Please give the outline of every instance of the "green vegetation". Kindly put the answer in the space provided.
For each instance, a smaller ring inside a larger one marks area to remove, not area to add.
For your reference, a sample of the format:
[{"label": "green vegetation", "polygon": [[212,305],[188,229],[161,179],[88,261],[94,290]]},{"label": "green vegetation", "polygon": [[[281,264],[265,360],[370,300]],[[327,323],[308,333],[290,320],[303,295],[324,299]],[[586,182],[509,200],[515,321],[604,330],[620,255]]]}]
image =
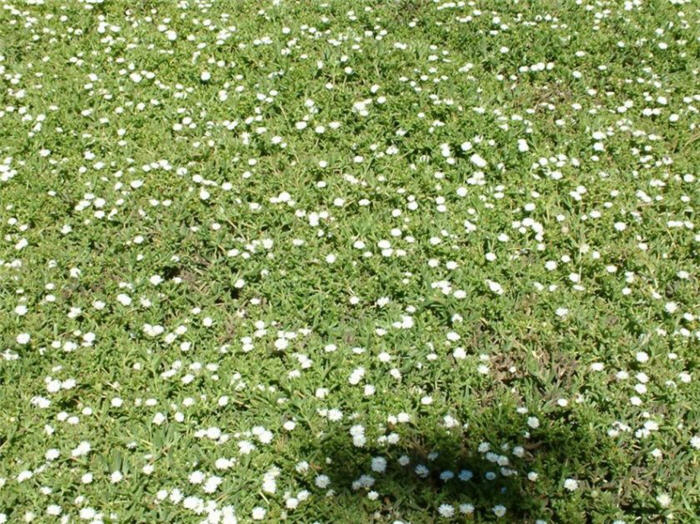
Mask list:
[{"label": "green vegetation", "polygon": [[581,1],[227,1],[5,0],[0,11],[0,524],[6,522],[348,522],[426,523],[453,520],[572,523],[695,522],[699,503],[700,232],[696,226],[700,156],[698,4],[679,0]]}]

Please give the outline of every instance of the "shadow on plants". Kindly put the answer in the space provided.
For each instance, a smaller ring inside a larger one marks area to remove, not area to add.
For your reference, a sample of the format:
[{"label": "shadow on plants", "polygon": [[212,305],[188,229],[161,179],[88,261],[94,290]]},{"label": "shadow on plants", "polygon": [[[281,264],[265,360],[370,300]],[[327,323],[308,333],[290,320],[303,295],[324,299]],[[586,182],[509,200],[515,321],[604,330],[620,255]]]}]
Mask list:
[{"label": "shadow on plants", "polygon": [[[533,431],[529,438],[524,437],[524,421],[502,420],[502,413],[485,411],[467,429],[434,427],[425,431],[407,424],[389,425],[383,435],[389,439],[393,431],[401,436],[395,445],[368,438],[362,447],[355,446],[351,434],[323,434],[314,448],[312,466],[318,475],[329,476],[334,494],[324,506],[325,517],[334,521],[411,522],[431,522],[440,520],[440,508],[446,515],[453,511],[455,519],[462,520],[470,515],[478,521],[497,519],[504,510],[503,520],[510,522],[532,522],[540,518],[549,521],[585,522],[587,517],[578,513],[577,504],[552,507],[548,496],[563,490],[563,479],[599,464],[604,470],[611,464],[612,454],[595,437],[590,428],[578,426],[570,418]],[[537,478],[527,476],[532,471],[538,472]]]}]

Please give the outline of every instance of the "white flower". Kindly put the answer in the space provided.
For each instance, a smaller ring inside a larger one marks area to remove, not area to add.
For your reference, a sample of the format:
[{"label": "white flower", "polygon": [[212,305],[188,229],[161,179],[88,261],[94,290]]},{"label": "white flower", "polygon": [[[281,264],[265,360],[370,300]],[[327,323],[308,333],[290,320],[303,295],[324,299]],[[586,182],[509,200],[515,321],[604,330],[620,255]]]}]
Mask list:
[{"label": "white flower", "polygon": [[530,428],[535,429],[539,427],[540,423],[537,417],[532,416],[527,418],[527,424]]},{"label": "white flower", "polygon": [[376,472],[381,473],[385,472],[387,464],[386,458],[382,457],[373,457],[371,463],[371,467],[372,471]]},{"label": "white flower", "polygon": [[115,471],[111,474],[110,478],[110,482],[112,483],[116,483],[120,482],[123,478],[123,474],[119,471]]},{"label": "white flower", "polygon": [[336,408],[333,408],[327,411],[327,418],[331,421],[338,421],[342,419],[343,415],[342,411]]},{"label": "white flower", "polygon": [[490,280],[486,280],[486,282],[491,292],[492,292],[498,295],[502,295],[504,291],[503,290],[502,286],[498,283],[494,281]]},{"label": "white flower", "polygon": [[207,479],[202,489],[206,493],[214,493],[223,480],[222,478],[214,475]]},{"label": "white flower", "polygon": [[193,484],[201,484],[204,480],[205,476],[204,475],[201,471],[196,471],[192,473],[191,473],[188,478],[189,482]]},{"label": "white flower", "polygon": [[695,449],[700,449],[700,435],[696,435],[692,437],[691,436],[690,443],[691,447],[693,447]]},{"label": "white flower", "polygon": [[18,344],[25,345],[29,343],[31,339],[31,336],[27,333],[19,333],[21,334],[17,335],[16,340]]},{"label": "white flower", "polygon": [[665,508],[669,506],[671,503],[671,497],[666,493],[660,493],[656,498],[656,499],[660,506]]},{"label": "white flower", "polygon": [[91,449],[90,443],[86,441],[82,441],[76,448],[72,450],[71,455],[74,457],[78,457],[83,456],[89,453]]},{"label": "white flower", "polygon": [[357,385],[361,380],[364,376],[366,370],[362,367],[357,367],[359,368],[354,369],[350,376],[348,380],[351,385]]},{"label": "white flower", "polygon": [[315,479],[314,484],[318,487],[322,489],[324,489],[330,484],[330,480],[328,476],[324,475],[318,475]]},{"label": "white flower", "polygon": [[260,506],[256,506],[258,507],[253,508],[251,515],[252,519],[255,520],[262,520],[264,519],[266,514],[266,510]]},{"label": "white flower", "polygon": [[84,520],[91,520],[95,518],[96,512],[93,508],[89,507],[85,507],[87,508],[82,508],[79,513],[80,518]]},{"label": "white flower", "polygon": [[450,518],[454,516],[455,512],[454,508],[452,505],[448,504],[443,504],[439,506],[438,511],[441,516],[445,518]]},{"label": "white flower", "polygon": [[251,453],[252,451],[256,449],[256,446],[252,443],[248,441],[244,440],[238,442],[239,452],[242,455],[247,455]]},{"label": "white flower", "polygon": [[506,512],[506,510],[505,506],[501,505],[497,505],[492,508],[493,513],[499,518],[504,516]]},{"label": "white flower", "polygon": [[572,478],[567,478],[564,482],[564,488],[568,490],[569,491],[574,491],[579,488],[578,484],[578,481]]},{"label": "white flower", "polygon": [[459,509],[460,513],[465,514],[471,514],[475,511],[473,510],[475,509],[473,505],[468,503],[464,503],[459,505]]},{"label": "white flower", "polygon": [[470,161],[474,164],[479,168],[483,168],[487,166],[487,162],[485,161],[483,157],[476,153],[475,153],[470,156]]}]

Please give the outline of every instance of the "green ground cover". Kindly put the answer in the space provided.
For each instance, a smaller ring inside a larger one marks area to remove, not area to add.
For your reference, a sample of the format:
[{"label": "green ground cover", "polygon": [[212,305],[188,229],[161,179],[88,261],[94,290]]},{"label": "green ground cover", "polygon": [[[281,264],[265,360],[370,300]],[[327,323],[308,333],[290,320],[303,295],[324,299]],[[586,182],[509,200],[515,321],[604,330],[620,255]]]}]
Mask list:
[{"label": "green ground cover", "polygon": [[700,341],[698,176],[700,162],[699,5],[688,1],[274,1],[3,1],[0,24],[0,522],[379,522],[501,521],[514,522],[695,522],[699,502],[700,396],[697,380]]}]

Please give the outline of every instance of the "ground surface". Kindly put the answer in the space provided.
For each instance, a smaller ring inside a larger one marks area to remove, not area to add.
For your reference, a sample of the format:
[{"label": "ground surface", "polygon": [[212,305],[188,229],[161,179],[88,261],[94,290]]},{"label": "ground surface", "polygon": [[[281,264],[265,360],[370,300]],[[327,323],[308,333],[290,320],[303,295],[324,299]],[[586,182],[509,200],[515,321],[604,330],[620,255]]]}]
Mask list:
[{"label": "ground surface", "polygon": [[210,522],[431,522],[440,520],[582,522],[694,521],[698,505],[699,419],[698,180],[700,120],[698,4],[680,1],[501,1],[155,2],[2,2],[0,28],[0,521]]}]

